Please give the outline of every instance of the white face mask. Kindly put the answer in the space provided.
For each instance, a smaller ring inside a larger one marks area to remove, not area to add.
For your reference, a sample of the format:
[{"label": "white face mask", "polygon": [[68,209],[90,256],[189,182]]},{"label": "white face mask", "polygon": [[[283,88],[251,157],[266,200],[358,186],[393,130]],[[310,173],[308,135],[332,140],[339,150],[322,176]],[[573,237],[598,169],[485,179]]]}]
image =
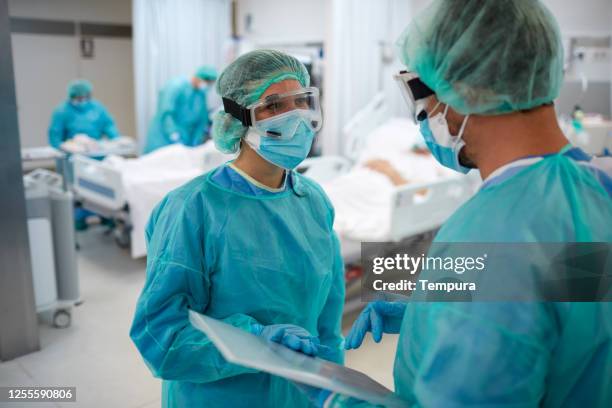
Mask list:
[{"label": "white face mask", "polygon": [[197,87],[199,88],[197,89],[209,91],[210,90],[213,88],[213,84],[212,82],[204,81],[200,81]]},{"label": "white face mask", "polygon": [[89,106],[90,100],[88,99],[83,99],[79,100],[73,100],[70,102],[72,106],[76,108],[77,109],[81,110]]},{"label": "white face mask", "polygon": [[[471,170],[459,163],[459,154],[465,143],[462,137],[470,115],[465,116],[458,135],[456,136],[451,135],[446,117],[448,112],[449,106],[447,105],[443,111],[421,121],[421,132],[427,145],[434,156],[440,163],[446,167],[465,174]],[[439,101],[431,112],[435,112],[440,103]]]}]

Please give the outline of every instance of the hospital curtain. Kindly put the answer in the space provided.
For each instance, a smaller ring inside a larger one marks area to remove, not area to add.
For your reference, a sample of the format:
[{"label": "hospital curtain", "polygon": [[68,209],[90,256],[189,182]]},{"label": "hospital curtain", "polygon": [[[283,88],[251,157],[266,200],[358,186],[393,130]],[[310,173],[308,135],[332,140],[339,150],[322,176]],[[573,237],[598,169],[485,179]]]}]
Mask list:
[{"label": "hospital curtain", "polygon": [[331,0],[326,11],[327,19],[325,48],[326,52],[325,87],[325,121],[321,141],[323,154],[343,154],[342,128],[379,93],[384,92],[391,114],[405,113],[400,94],[392,78],[392,74],[400,68],[396,55],[395,41],[410,20],[411,1],[403,0]]},{"label": "hospital curtain", "polygon": [[133,41],[136,113],[137,132],[140,146],[143,146],[149,122],[155,113],[158,92],[168,80],[177,76],[191,76],[200,65],[207,64],[215,66],[220,70],[223,59],[223,46],[230,37],[231,10],[229,0],[133,0]]}]

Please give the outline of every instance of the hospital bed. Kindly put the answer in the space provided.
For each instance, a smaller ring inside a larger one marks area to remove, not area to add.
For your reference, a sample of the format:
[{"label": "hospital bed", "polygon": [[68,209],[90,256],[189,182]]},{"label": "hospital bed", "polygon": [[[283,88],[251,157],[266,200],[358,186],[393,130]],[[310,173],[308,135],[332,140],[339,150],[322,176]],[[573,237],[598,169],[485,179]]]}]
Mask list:
[{"label": "hospital bed", "polygon": [[211,141],[201,146],[191,148],[179,144],[168,146],[136,159],[128,159],[112,156],[102,161],[79,155],[73,156],[74,172],[74,180],[73,189],[77,198],[84,208],[114,221],[113,231],[117,244],[125,248],[130,247],[132,258],[138,258],[146,255],[144,232],[149,217],[156,204],[169,192],[196,177],[231,159],[232,156],[223,154],[216,150]]}]

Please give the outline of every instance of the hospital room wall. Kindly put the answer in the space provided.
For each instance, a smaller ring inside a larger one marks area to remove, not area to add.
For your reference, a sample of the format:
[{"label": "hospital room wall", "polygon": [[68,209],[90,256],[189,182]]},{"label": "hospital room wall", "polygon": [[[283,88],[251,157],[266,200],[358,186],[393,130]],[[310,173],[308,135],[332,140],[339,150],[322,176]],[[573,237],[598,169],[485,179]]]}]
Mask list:
[{"label": "hospital room wall", "polygon": [[577,2],[574,0],[543,0],[557,19],[564,34],[573,34],[577,33],[596,34],[598,33],[607,35],[612,32],[612,1],[608,0],[588,0]]},{"label": "hospital room wall", "polygon": [[[281,1],[275,0],[236,0],[237,10],[237,26],[238,34],[248,41],[256,45],[261,46],[280,43],[285,44],[320,43],[324,41],[325,29],[324,13],[325,7],[325,0],[285,0]],[[293,18],[280,18],[286,16],[293,16]]]},{"label": "hospital room wall", "polygon": [[[247,52],[254,48],[275,48],[301,55],[312,55],[325,43],[327,10],[327,5],[331,0],[285,0],[281,1],[273,0],[235,0],[235,19],[237,33],[242,40],[239,49],[239,53]],[[316,63],[313,67],[313,75],[323,74],[323,83],[327,80],[325,64]],[[318,137],[314,149],[319,150],[322,137]],[[322,104],[324,109],[327,101],[323,90]],[[327,50],[324,49],[324,58],[327,58]],[[286,16],[293,16],[293,18],[281,18]],[[316,78],[321,79],[321,75]]]},{"label": "hospital room wall", "polygon": [[[612,116],[612,51],[608,50],[608,60],[597,60],[587,57],[581,69],[577,69],[576,61],[566,74],[565,83],[560,98],[557,102],[557,109],[567,114],[580,97],[582,108]],[[572,0],[543,0],[557,19],[566,45],[566,53],[568,41],[572,37],[581,36],[608,37],[612,36],[612,0],[587,0],[580,2]],[[589,86],[586,94],[582,95],[580,91],[580,71],[589,81]],[[608,107],[600,109],[600,104],[606,104],[606,98]]]},{"label": "hospital room wall", "polygon": [[[543,0],[543,2],[550,10],[556,18],[564,35],[573,34],[602,34],[607,35],[612,33],[612,1],[608,0],[585,0],[578,2],[575,0]],[[408,0],[415,12],[430,4],[432,0]]]},{"label": "hospital room wall", "polygon": [[394,43],[413,15],[412,5],[404,0],[388,0],[372,2],[368,0],[335,0],[327,3],[326,16],[327,22],[325,44],[326,53],[324,91],[325,97],[324,113],[325,123],[320,137],[323,154],[347,154],[345,135],[346,125],[382,92],[390,115],[403,115],[407,113],[399,91],[391,76],[402,68],[395,57]]},{"label": "hospital room wall", "polygon": [[[81,77],[91,80],[94,85],[94,97],[104,104],[115,119],[121,134],[135,135],[133,82],[132,41],[129,37],[94,36],[94,58],[86,59],[81,57],[79,37],[71,35],[40,34],[12,32],[12,39],[21,143],[22,147],[47,146],[47,130],[53,109],[66,98],[66,86],[70,80]],[[131,25],[131,1],[118,0],[9,0],[9,10],[11,17],[72,22]]]}]

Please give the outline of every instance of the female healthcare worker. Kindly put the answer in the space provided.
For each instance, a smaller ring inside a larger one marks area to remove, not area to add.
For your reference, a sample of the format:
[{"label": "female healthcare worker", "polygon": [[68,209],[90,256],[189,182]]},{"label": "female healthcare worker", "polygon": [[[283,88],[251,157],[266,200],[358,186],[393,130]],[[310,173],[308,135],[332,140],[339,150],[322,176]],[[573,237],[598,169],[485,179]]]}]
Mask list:
[{"label": "female healthcare worker", "polygon": [[[600,169],[589,155],[569,144],[559,128],[553,104],[563,80],[563,48],[557,24],[540,0],[436,0],[415,19],[398,42],[400,56],[408,70],[400,74],[403,90],[408,91],[426,143],[440,164],[464,174],[476,166],[485,181],[476,195],[453,214],[436,235],[434,242],[445,243],[433,256],[446,256],[456,243],[594,243],[600,252],[602,243],[612,244],[612,179]],[[411,407],[502,407],[612,407],[612,302],[468,302],[464,303],[378,302],[366,306],[347,338],[347,348],[358,348],[368,330],[378,342],[383,333],[400,333],[394,368],[395,392]],[[535,256],[515,256],[509,266],[515,271],[541,273]],[[335,395],[327,400],[327,406],[365,406],[369,404]],[[486,280],[496,270],[477,275],[476,284],[496,283],[497,279]],[[523,294],[532,282],[520,282],[518,288]],[[552,283],[540,280],[535,282],[548,289]],[[600,291],[610,290],[602,278]],[[431,278],[427,270],[418,279]],[[502,292],[508,287],[495,287]]]},{"label": "female healthcare worker", "polygon": [[300,407],[309,405],[308,399],[289,382],[281,378],[227,363],[205,335],[190,325],[187,314],[190,309],[302,352],[343,363],[343,340],[340,327],[344,297],[344,275],[338,240],[332,229],[334,215],[332,205],[316,183],[292,170],[308,155],[315,133],[321,126],[318,90],[309,87],[309,76],[304,66],[294,58],[278,51],[258,50],[241,56],[221,74],[217,87],[226,109],[217,113],[213,121],[213,140],[223,152],[240,152],[237,159],[197,178],[169,194],[154,210],[147,229],[148,251],[146,283],[139,300],[130,335],[154,375],[163,379],[163,407],[225,406],[230,407]]}]

